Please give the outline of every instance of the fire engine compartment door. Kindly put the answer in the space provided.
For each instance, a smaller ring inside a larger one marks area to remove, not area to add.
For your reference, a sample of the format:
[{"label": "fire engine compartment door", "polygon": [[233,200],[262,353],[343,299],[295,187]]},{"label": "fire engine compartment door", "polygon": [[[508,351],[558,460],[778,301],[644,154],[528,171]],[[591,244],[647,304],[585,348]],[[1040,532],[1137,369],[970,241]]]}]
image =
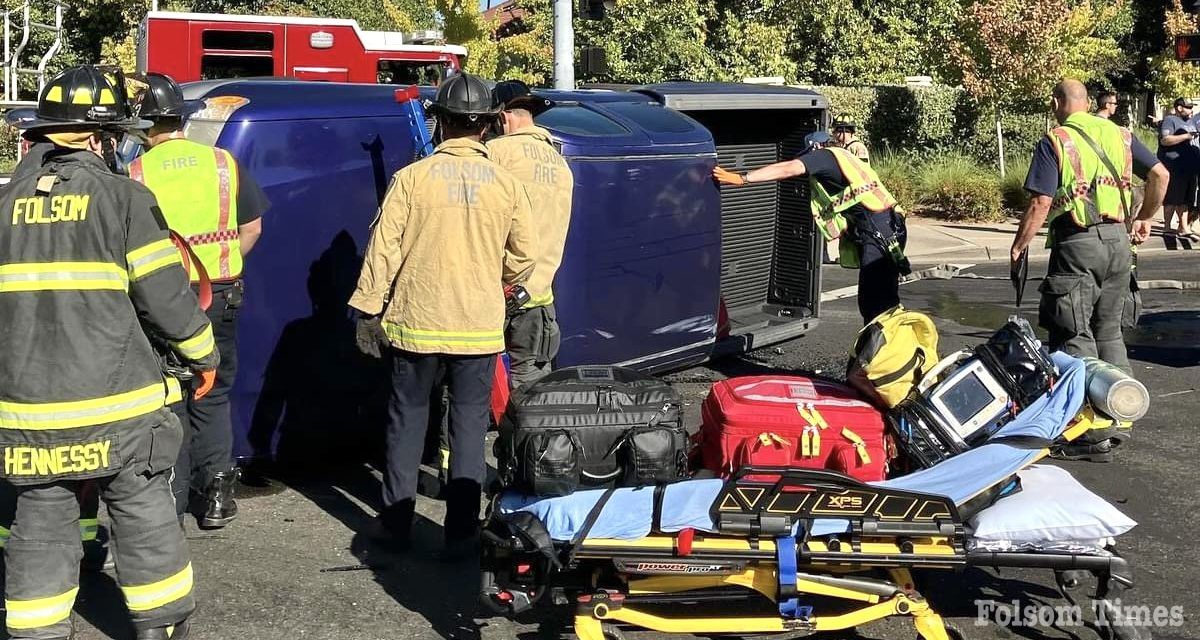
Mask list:
[{"label": "fire engine compartment door", "polygon": [[291,75],[300,80],[313,81],[336,82],[349,82],[349,72],[346,68],[301,67],[293,67]]},{"label": "fire engine compartment door", "polygon": [[226,78],[283,76],[285,69],[285,38],[283,25],[262,23],[214,22],[197,21],[189,24],[189,50],[197,53],[190,64],[195,65],[191,71],[202,80]]}]

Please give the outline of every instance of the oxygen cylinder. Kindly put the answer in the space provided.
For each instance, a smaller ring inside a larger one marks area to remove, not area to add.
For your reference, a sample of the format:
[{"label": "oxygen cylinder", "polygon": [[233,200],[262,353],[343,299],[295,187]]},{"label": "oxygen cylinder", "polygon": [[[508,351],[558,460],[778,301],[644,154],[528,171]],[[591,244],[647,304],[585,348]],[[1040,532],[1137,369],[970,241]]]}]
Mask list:
[{"label": "oxygen cylinder", "polygon": [[1122,421],[1136,421],[1143,417],[1149,409],[1149,396],[1147,387],[1112,364],[1096,358],[1085,357],[1086,384],[1088,399],[1094,408],[1107,416]]}]

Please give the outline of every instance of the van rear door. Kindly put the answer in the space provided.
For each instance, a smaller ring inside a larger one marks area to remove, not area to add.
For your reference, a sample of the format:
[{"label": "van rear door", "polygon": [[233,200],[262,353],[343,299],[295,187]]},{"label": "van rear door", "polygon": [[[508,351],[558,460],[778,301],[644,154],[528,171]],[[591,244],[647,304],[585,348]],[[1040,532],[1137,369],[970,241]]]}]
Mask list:
[{"label": "van rear door", "polygon": [[[803,334],[817,323],[820,297],[820,273],[824,244],[813,223],[809,207],[807,180],[802,178],[721,190],[721,299],[729,325],[713,355],[738,353],[787,340]],[[713,135],[720,165],[735,171],[751,170],[798,156],[805,136],[826,124],[828,101],[812,91],[785,87],[741,84],[676,82],[641,87],[636,90],[702,123]]]}]

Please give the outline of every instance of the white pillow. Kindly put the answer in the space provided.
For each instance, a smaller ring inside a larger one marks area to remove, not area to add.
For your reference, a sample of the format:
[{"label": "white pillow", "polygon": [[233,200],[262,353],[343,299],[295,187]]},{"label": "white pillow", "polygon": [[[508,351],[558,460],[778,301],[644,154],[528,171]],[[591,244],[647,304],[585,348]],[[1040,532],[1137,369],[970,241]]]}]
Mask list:
[{"label": "white pillow", "polygon": [[1118,536],[1133,528],[1137,524],[1103,499],[1085,488],[1066,471],[1058,467],[1035,465],[1019,472],[1022,490],[1016,494],[1005,497],[977,514],[968,523],[976,540],[1002,541],[1012,545],[1098,540]]}]

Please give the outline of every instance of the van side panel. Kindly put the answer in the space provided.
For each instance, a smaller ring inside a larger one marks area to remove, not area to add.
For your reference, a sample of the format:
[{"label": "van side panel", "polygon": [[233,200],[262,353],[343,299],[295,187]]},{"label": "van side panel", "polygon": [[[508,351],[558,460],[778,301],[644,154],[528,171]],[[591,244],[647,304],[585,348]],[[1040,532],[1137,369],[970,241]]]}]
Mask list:
[{"label": "van side panel", "polygon": [[383,416],[372,415],[388,379],[384,366],[361,355],[355,347],[355,323],[346,304],[356,285],[371,223],[393,174],[415,156],[408,121],[399,116],[256,122],[227,126],[217,144],[235,155],[243,169],[255,177],[273,204],[263,221],[263,236],[248,258],[245,270],[245,301],[239,317],[238,375],[232,397],[236,457],[268,457],[273,452],[292,469],[302,468],[315,448],[331,462],[357,449],[360,455],[370,436],[369,424],[380,425]]},{"label": "van side panel", "polygon": [[567,156],[576,184],[573,212],[563,263],[555,282],[555,297],[563,338],[558,366],[600,363],[623,363],[650,370],[699,362],[707,357],[715,337],[720,277],[721,250],[719,194],[710,177],[715,154],[691,154],[647,159],[612,157],[590,159]]}]

